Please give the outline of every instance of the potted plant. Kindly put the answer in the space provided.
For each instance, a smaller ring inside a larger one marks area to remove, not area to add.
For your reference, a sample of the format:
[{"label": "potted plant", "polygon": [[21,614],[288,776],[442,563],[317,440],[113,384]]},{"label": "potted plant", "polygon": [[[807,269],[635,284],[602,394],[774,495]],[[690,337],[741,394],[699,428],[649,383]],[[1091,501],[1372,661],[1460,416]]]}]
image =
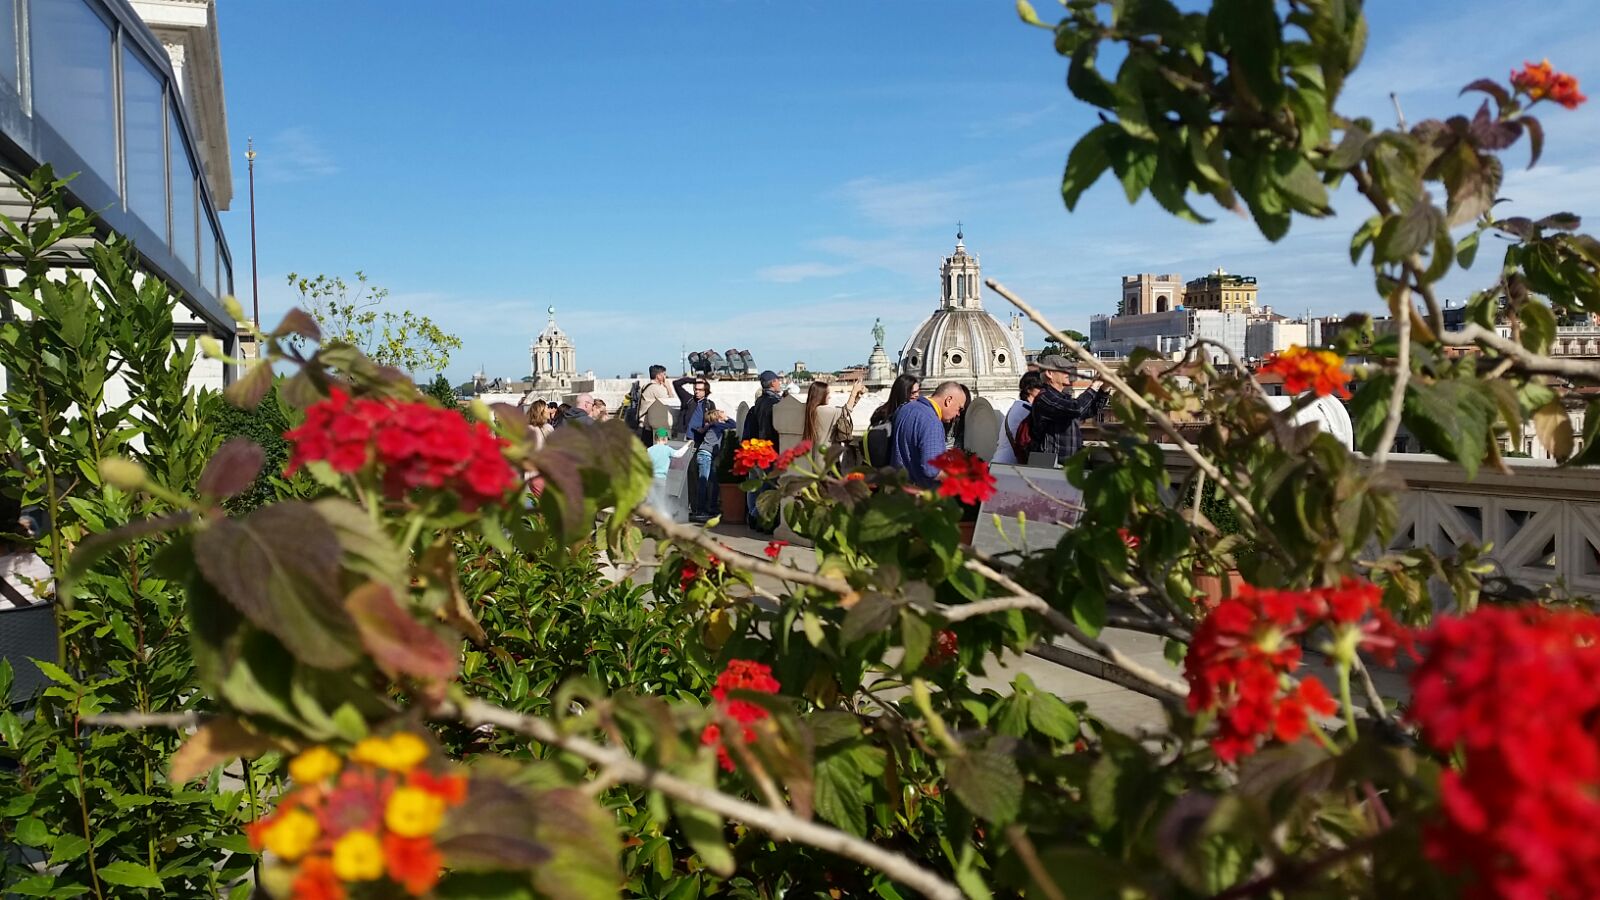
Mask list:
[{"label": "potted plant", "polygon": [[[1237,563],[1238,558],[1253,551],[1253,545],[1243,537],[1239,517],[1232,501],[1213,481],[1207,480],[1201,490],[1199,511],[1216,529],[1219,539],[1208,559],[1196,559],[1193,578],[1197,593],[1204,597],[1218,599],[1232,596],[1245,583]],[[1195,491],[1192,481],[1184,498],[1185,505],[1193,505]]]},{"label": "potted plant", "polygon": [[727,437],[721,443],[715,464],[715,477],[718,483],[721,522],[733,524],[744,524],[747,520],[746,496],[740,487],[745,478],[733,473],[734,453],[738,446],[738,440],[734,439],[735,432],[729,432]]}]

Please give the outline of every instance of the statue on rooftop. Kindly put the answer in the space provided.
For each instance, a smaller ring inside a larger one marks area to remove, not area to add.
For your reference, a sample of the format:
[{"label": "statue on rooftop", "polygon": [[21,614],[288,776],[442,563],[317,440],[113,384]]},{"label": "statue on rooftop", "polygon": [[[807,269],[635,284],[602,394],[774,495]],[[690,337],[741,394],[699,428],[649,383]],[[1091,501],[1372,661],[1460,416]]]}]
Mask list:
[{"label": "statue on rooftop", "polygon": [[875,341],[875,347],[882,347],[886,334],[885,330],[881,324],[881,319],[875,317],[875,323],[872,331]]}]

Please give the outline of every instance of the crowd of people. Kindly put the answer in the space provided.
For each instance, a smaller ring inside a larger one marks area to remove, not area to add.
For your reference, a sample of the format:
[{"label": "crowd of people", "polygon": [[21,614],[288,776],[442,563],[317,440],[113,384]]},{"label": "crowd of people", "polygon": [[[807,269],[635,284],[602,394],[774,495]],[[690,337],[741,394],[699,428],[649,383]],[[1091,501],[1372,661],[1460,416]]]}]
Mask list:
[{"label": "crowd of people", "polygon": [[[690,520],[701,524],[721,514],[717,465],[730,446],[746,440],[769,440],[774,451],[784,451],[774,412],[785,394],[784,377],[768,369],[757,377],[757,394],[736,437],[737,422],[711,398],[711,382],[700,376],[686,376],[669,381],[666,366],[652,365],[647,380],[624,404],[625,419],[636,429],[650,456],[654,479],[651,502],[666,505],[666,481],[672,460],[692,454],[688,485]],[[940,476],[933,460],[963,441],[966,412],[971,402],[971,391],[958,381],[944,381],[926,392],[918,376],[902,374],[892,384],[886,401],[873,412],[863,438],[856,439],[854,411],[866,388],[853,384],[842,406],[832,406],[832,385],[814,380],[806,391],[800,440],[820,456],[836,451],[845,466],[894,467],[905,471],[913,484],[932,487]],[[1079,394],[1072,389],[1074,366],[1061,355],[1039,358],[1019,380],[1017,398],[1005,409],[993,464],[1057,465],[1082,447],[1081,421],[1092,420],[1105,406],[1110,393],[1095,381]],[[604,401],[583,392],[567,403],[533,402],[527,411],[530,437],[538,447],[556,428],[604,421],[611,414]],[[776,525],[759,514],[758,493],[746,494],[747,520],[755,531],[770,533]],[[686,442],[676,449],[668,442],[676,435]]]}]

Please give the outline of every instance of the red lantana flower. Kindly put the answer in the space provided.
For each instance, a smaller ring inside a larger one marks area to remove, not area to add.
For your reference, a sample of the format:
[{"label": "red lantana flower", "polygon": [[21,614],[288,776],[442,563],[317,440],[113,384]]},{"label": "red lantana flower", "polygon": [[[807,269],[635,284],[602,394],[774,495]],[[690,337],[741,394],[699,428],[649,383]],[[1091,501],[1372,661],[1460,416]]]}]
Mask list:
[{"label": "red lantana flower", "polygon": [[926,658],[926,665],[933,668],[941,667],[953,661],[956,657],[959,650],[959,642],[958,637],[952,629],[942,629],[936,634],[934,646]]},{"label": "red lantana flower", "polygon": [[406,838],[387,832],[382,839],[382,848],[386,872],[391,880],[399,884],[411,895],[420,896],[431,890],[438,881],[444,864],[443,856],[431,838]]},{"label": "red lantana flower", "polygon": [[293,897],[297,900],[346,900],[347,895],[342,883],[334,872],[329,857],[321,855],[307,857],[301,861],[292,884]]},{"label": "red lantana flower", "polygon": [[1335,394],[1343,398],[1351,397],[1347,385],[1352,376],[1343,367],[1343,358],[1331,351],[1316,350],[1296,345],[1280,353],[1275,354],[1260,367],[1260,372],[1280,375],[1284,378],[1285,390],[1292,395],[1310,390],[1320,397]]},{"label": "red lantana flower", "polygon": [[866,481],[866,475],[862,472],[851,472],[845,475],[845,481]]},{"label": "red lantana flower", "polygon": [[1118,528],[1118,534],[1130,552],[1138,550],[1141,545],[1141,539],[1126,528]]},{"label": "red lantana flower", "polygon": [[775,461],[774,468],[779,471],[784,471],[798,458],[811,452],[813,445],[811,441],[802,441],[801,443],[790,449],[783,452]]},{"label": "red lantana flower", "polygon": [[996,491],[996,480],[990,472],[988,464],[976,455],[958,448],[949,450],[932,460],[930,465],[944,474],[937,489],[940,497],[957,497],[963,504],[976,505],[992,497]]},{"label": "red lantana flower", "polygon": [[771,441],[759,439],[747,439],[742,442],[735,452],[732,470],[735,475],[747,475],[750,471],[766,469],[777,461],[778,455]]},{"label": "red lantana flower", "polygon": [[1197,628],[1185,660],[1185,678],[1191,688],[1187,703],[1191,712],[1216,711],[1219,729],[1211,744],[1219,759],[1229,762],[1256,751],[1263,738],[1291,742],[1309,733],[1312,714],[1331,715],[1338,708],[1324,686],[1313,678],[1297,682],[1292,676],[1302,663],[1298,637],[1324,624],[1332,630],[1338,644],[1345,636],[1354,636],[1353,648],[1371,650],[1379,662],[1392,662],[1395,649],[1410,649],[1410,635],[1379,608],[1380,590],[1370,583],[1349,578],[1336,588],[1297,590],[1274,590],[1245,585],[1235,596],[1219,601]]},{"label": "red lantana flower", "polygon": [[335,386],[327,399],[308,407],[304,423],[283,435],[292,445],[286,474],[292,474],[311,461],[325,461],[339,474],[357,473],[373,463],[381,474],[384,491],[392,499],[400,499],[419,489],[445,490],[458,496],[462,507],[469,510],[500,501],[519,480],[501,452],[508,445],[483,423],[469,423],[455,412],[419,402],[406,402],[394,399],[354,398]]},{"label": "red lantana flower", "polygon": [[764,550],[765,555],[770,559],[777,560],[781,553],[781,548],[788,545],[789,542],[781,540],[775,540],[768,542]]},{"label": "red lantana flower", "polygon": [[1600,896],[1600,841],[1593,824],[1600,819],[1600,617],[1587,613],[1539,608],[1483,606],[1464,617],[1441,617],[1421,638],[1429,653],[1410,678],[1413,690],[1409,716],[1420,727],[1422,740],[1440,753],[1458,757],[1461,765],[1444,770],[1440,781],[1441,811],[1425,832],[1425,848],[1430,858],[1449,871],[1473,873],[1463,884],[1468,898],[1531,897],[1587,898]]},{"label": "red lantana flower", "polygon": [[1588,99],[1578,91],[1578,80],[1573,76],[1553,70],[1550,61],[1546,59],[1539,63],[1526,62],[1522,70],[1513,70],[1510,77],[1511,83],[1515,89],[1524,93],[1534,102],[1548,98],[1568,109],[1574,109]]},{"label": "red lantana flower", "polygon": [[[753,723],[767,719],[770,715],[766,709],[748,701],[728,697],[731,691],[748,691],[775,695],[781,689],[778,681],[773,677],[769,666],[749,660],[733,659],[719,676],[711,693],[723,713],[742,726],[740,736],[744,744],[753,743],[757,736],[751,727]],[[734,772],[734,764],[726,749],[721,726],[713,722],[701,732],[702,745],[717,747],[719,764],[725,771]]]}]

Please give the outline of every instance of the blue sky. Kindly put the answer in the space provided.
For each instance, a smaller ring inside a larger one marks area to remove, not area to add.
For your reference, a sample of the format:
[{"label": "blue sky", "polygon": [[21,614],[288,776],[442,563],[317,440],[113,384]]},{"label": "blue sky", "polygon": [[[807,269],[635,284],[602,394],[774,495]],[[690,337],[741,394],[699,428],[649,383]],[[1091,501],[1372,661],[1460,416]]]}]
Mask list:
[{"label": "blue sky", "polygon": [[[295,301],[286,273],[366,274],[391,291],[390,304],[428,314],[465,342],[446,372],[458,383],[482,366],[492,375],[525,375],[528,345],[552,306],[578,347],[578,366],[609,377],[660,362],[676,368],[680,349],[747,347],[762,366],[834,368],[866,360],[874,317],[883,318],[891,356],[937,302],[938,266],[960,219],[985,271],[1036,303],[1060,325],[1086,330],[1089,315],[1114,309],[1120,274],[1150,271],[1196,276],[1217,267],[1260,277],[1262,301],[1282,310],[1340,313],[1377,306],[1367,271],[1350,266],[1345,248],[1364,215],[1354,197],[1340,193],[1334,220],[1302,220],[1275,246],[1224,210],[1209,227],[1176,222],[1146,198],[1130,208],[1114,179],[1098,183],[1070,216],[1059,201],[1059,176],[1069,147],[1095,120],[1067,94],[1049,33],[1020,24],[1009,2],[551,2],[484,0],[461,5],[359,0],[231,0],[218,10],[237,195],[224,220],[236,262],[236,289],[249,305],[249,230],[243,152],[248,135],[257,142],[257,221],[263,318],[272,318]],[[1472,109],[1454,93],[1479,74],[1502,78],[1524,59],[1548,56],[1600,99],[1600,67],[1593,58],[1592,0],[1426,2],[1373,2],[1367,61],[1345,92],[1344,111],[1392,122],[1388,91],[1398,91],[1410,120]],[[1545,160],[1526,173],[1524,147],[1511,152],[1505,193],[1517,211],[1597,213],[1600,162],[1586,152],[1600,137],[1600,100],[1575,111],[1549,110]],[[1445,295],[1458,298],[1491,278],[1498,254],[1486,246],[1474,271],[1447,280]],[[985,300],[1004,319],[1003,300]]]}]

